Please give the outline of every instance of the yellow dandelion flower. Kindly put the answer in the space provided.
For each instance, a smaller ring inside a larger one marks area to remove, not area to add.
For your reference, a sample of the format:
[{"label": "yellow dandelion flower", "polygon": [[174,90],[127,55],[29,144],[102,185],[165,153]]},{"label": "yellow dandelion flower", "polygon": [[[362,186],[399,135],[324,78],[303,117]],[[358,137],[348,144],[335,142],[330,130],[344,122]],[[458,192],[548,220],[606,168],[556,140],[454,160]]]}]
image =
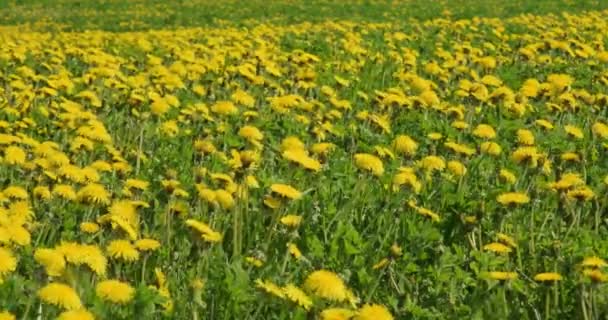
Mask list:
[{"label": "yellow dandelion flower", "polygon": [[107,251],[110,257],[117,259],[123,260],[129,262],[137,261],[139,258],[139,252],[136,248],[130,241],[126,240],[114,240],[109,243],[107,247]]},{"label": "yellow dandelion flower", "polygon": [[105,276],[107,264],[107,260],[100,249],[96,246],[92,245],[83,245],[71,242],[64,242],[54,249],[64,255],[66,261],[75,265],[85,264],[86,265],[99,276]]},{"label": "yellow dandelion flower", "polygon": [[214,243],[215,242],[220,242],[222,239],[222,234],[211,229],[211,227],[204,223],[197,221],[193,219],[186,220],[186,225],[196,230],[201,234],[201,238],[206,241]]},{"label": "yellow dandelion flower", "polygon": [[457,161],[449,161],[447,165],[448,170],[455,176],[458,177],[464,176],[467,170],[465,166],[461,162]]},{"label": "yellow dandelion flower", "polygon": [[502,148],[498,143],[490,141],[485,141],[480,144],[480,152],[485,153],[493,156],[497,156],[501,154],[502,150]]},{"label": "yellow dandelion flower", "polygon": [[417,162],[418,166],[421,167],[430,173],[434,171],[442,171],[446,168],[446,164],[443,158],[436,156],[430,155],[432,156],[427,156]]},{"label": "yellow dandelion flower", "polygon": [[66,267],[66,263],[65,259],[63,255],[60,251],[53,249],[49,249],[41,248],[35,250],[34,257],[35,261],[43,265],[48,276],[56,277],[61,276]]},{"label": "yellow dandelion flower", "polygon": [[27,192],[24,188],[17,186],[9,186],[2,191],[3,195],[9,198],[16,199],[25,200],[29,197]]},{"label": "yellow dandelion flower", "polygon": [[285,297],[306,310],[308,310],[312,307],[313,303],[312,299],[305,294],[301,289],[292,284],[288,284],[283,288],[283,292]]},{"label": "yellow dandelion flower", "polygon": [[564,128],[567,134],[575,138],[579,139],[583,139],[584,137],[583,131],[579,128],[571,125],[566,125]]},{"label": "yellow dandelion flower", "polygon": [[110,199],[111,195],[105,188],[102,184],[91,183],[80,189],[77,193],[77,199],[81,201],[88,202],[96,204],[101,204],[105,205],[110,204]]},{"label": "yellow dandelion flower", "polygon": [[510,184],[514,184],[517,180],[517,177],[510,171],[506,169],[501,169],[499,172],[499,176],[501,180],[505,182]]},{"label": "yellow dandelion flower", "polygon": [[528,145],[526,146],[534,145],[535,141],[535,139],[534,135],[530,130],[524,129],[518,129],[516,133],[517,137],[517,141],[522,145]]},{"label": "yellow dandelion flower", "polygon": [[587,270],[583,270],[583,275],[589,278],[594,282],[600,282],[598,283],[608,282],[608,275],[605,274],[601,271],[597,269],[585,269]]},{"label": "yellow dandelion flower", "polygon": [[504,281],[517,279],[518,276],[517,273],[513,272],[496,271],[492,271],[484,274],[483,273],[483,277],[486,277],[490,279]]},{"label": "yellow dandelion flower", "polygon": [[215,200],[219,203],[222,208],[227,210],[233,208],[235,205],[235,201],[231,194],[225,190],[223,189],[217,189],[219,190],[215,190]]},{"label": "yellow dandelion flower", "polygon": [[14,320],[17,318],[14,315],[7,311],[0,311],[0,320]]},{"label": "yellow dandelion flower", "polygon": [[348,320],[352,318],[356,313],[353,311],[348,309],[338,308],[331,308],[323,310],[320,314],[320,319],[323,320]]},{"label": "yellow dandelion flower", "polygon": [[530,198],[524,193],[512,192],[508,192],[510,193],[506,193],[500,194],[497,198],[497,202],[498,202],[503,205],[510,205],[525,204],[529,202]]},{"label": "yellow dandelion flower", "polygon": [[133,288],[127,283],[116,280],[106,280],[99,282],[96,286],[96,295],[100,298],[106,301],[117,304],[126,304],[130,302],[133,298],[135,294],[135,289]]},{"label": "yellow dandelion flower", "polygon": [[603,259],[596,256],[591,256],[593,257],[587,257],[582,261],[581,266],[583,267],[602,268],[608,266],[608,263]]},{"label": "yellow dandelion flower", "polygon": [[80,225],[80,230],[85,233],[89,233],[90,234],[98,232],[100,228],[98,224],[93,222],[82,222]]},{"label": "yellow dandelion flower", "polygon": [[15,271],[17,266],[17,260],[11,250],[6,248],[0,247],[0,283],[2,283],[5,276]]},{"label": "yellow dandelion flower", "polygon": [[299,226],[302,220],[302,216],[294,215],[286,215],[281,218],[280,221],[283,225],[290,227],[294,227],[294,228]]},{"label": "yellow dandelion flower", "polygon": [[246,125],[239,130],[238,135],[248,140],[253,141],[258,141],[258,142],[262,140],[264,136],[262,132],[257,128],[253,126]]},{"label": "yellow dandelion flower", "polygon": [[598,136],[603,139],[608,139],[608,125],[600,122],[595,122],[592,127],[592,132],[597,136]]},{"label": "yellow dandelion flower", "polygon": [[496,133],[494,129],[494,128],[489,125],[485,124],[479,124],[473,131],[473,135],[478,137],[480,138],[489,139],[493,139],[496,137]]},{"label": "yellow dandelion flower", "polygon": [[8,146],[4,151],[4,162],[10,165],[21,165],[25,164],[27,156],[25,152],[22,148],[15,146]]},{"label": "yellow dandelion flower", "polygon": [[535,124],[541,127],[546,130],[552,130],[554,127],[552,123],[547,120],[543,119],[539,119],[535,121]]},{"label": "yellow dandelion flower", "polygon": [[385,306],[376,304],[366,304],[358,310],[356,316],[352,319],[357,320],[393,320],[393,316]]},{"label": "yellow dandelion flower", "polygon": [[579,187],[575,189],[568,191],[566,194],[569,199],[573,199],[581,201],[587,201],[591,200],[595,198],[595,194],[592,189],[586,186],[582,186],[584,187]]},{"label": "yellow dandelion flower", "polygon": [[55,305],[64,309],[73,310],[82,308],[82,304],[80,299],[78,295],[75,290],[71,287],[65,284],[59,283],[49,283],[38,291],[38,295],[41,300],[46,303],[50,304]]},{"label": "yellow dandelion flower", "polygon": [[279,286],[268,280],[266,280],[256,279],[255,283],[257,288],[261,289],[267,293],[276,296],[280,298],[285,298],[285,294],[282,288]]},{"label": "yellow dandelion flower", "polygon": [[377,176],[381,176],[384,172],[384,167],[381,159],[373,155],[364,153],[359,153],[354,156],[355,161],[355,165],[360,169],[370,171],[373,175]]},{"label": "yellow dandelion flower", "polygon": [[78,309],[76,310],[70,310],[62,312],[57,318],[57,320],[93,320],[95,319],[94,315],[85,309]]},{"label": "yellow dandelion flower", "polygon": [[161,247],[160,242],[156,241],[158,240],[145,238],[146,239],[142,239],[135,241],[135,248],[141,251],[156,251],[156,250]]},{"label": "yellow dandelion flower", "polygon": [[61,198],[68,200],[74,200],[78,197],[75,191],[72,186],[63,184],[57,184],[53,189],[52,193],[60,197]]},{"label": "yellow dandelion flower", "polygon": [[415,141],[410,137],[406,135],[398,135],[393,141],[393,147],[396,152],[409,156],[411,156],[415,154],[418,148],[418,143]]},{"label": "yellow dandelion flower", "polygon": [[301,259],[303,255],[299,249],[296,244],[292,243],[287,243],[288,252],[296,259]]},{"label": "yellow dandelion flower", "polygon": [[511,248],[501,243],[497,242],[493,242],[488,244],[483,247],[484,250],[493,252],[495,253],[504,254],[512,252]]},{"label": "yellow dandelion flower", "polygon": [[270,188],[272,192],[273,192],[283,197],[288,198],[293,200],[297,200],[301,198],[302,197],[302,193],[296,189],[289,185],[283,184],[272,184]]},{"label": "yellow dandelion flower", "polygon": [[535,275],[533,279],[536,281],[541,282],[551,282],[560,281],[562,280],[562,276],[558,273],[552,272],[548,272],[544,273],[539,273]]},{"label": "yellow dandelion flower", "polygon": [[327,270],[317,270],[308,275],[303,285],[304,289],[319,297],[330,300],[337,301],[344,301],[348,298],[347,294],[348,290],[343,280],[336,274]]},{"label": "yellow dandelion flower", "polygon": [[247,257],[246,256],[245,260],[247,263],[255,267],[262,267],[264,264],[265,263],[261,260],[255,257],[251,256]]},{"label": "yellow dandelion flower", "polygon": [[513,248],[517,248],[517,244],[514,238],[503,233],[497,233],[496,236],[498,240],[509,246]]},{"label": "yellow dandelion flower", "polygon": [[46,186],[36,186],[33,190],[33,192],[34,196],[42,200],[49,200],[53,197],[52,196],[50,189]]}]

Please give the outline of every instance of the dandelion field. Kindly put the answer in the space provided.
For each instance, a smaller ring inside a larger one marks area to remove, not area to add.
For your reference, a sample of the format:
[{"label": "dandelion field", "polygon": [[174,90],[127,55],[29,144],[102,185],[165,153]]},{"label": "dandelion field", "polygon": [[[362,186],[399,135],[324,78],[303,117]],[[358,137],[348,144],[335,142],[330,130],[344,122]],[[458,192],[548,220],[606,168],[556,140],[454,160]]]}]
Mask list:
[{"label": "dandelion field", "polygon": [[260,1],[177,1],[173,4],[157,0],[120,1],[26,0],[0,3],[0,319],[320,319],[324,320],[445,319],[605,319],[608,315],[607,265],[608,247],[608,3],[596,1],[467,1],[274,1],[262,6]]}]

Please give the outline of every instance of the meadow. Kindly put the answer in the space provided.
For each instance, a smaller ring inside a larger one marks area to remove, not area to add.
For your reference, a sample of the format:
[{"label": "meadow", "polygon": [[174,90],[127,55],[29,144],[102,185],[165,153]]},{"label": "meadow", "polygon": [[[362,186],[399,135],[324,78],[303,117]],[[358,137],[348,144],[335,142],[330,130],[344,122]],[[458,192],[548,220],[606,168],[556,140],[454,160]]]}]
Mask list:
[{"label": "meadow", "polygon": [[344,320],[439,319],[606,319],[608,315],[608,215],[608,1],[527,0],[277,1],[45,0],[1,1],[0,7],[0,319],[299,319]]}]

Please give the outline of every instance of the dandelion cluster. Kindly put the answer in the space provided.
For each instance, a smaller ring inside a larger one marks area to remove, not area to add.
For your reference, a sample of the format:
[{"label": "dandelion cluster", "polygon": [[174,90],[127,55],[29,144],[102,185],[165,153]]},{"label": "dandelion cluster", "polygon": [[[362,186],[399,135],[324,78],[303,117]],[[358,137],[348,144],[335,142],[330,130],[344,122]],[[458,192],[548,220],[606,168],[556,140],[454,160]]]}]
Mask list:
[{"label": "dandelion cluster", "polygon": [[[420,20],[402,16],[413,1],[369,1],[370,9],[380,5],[387,14],[379,21],[340,19],[316,21],[218,21],[199,27],[146,26],[143,21],[166,20],[161,5],[141,6],[146,0],[131,4],[139,20],[115,27],[130,31],[110,32],[95,24],[94,13],[83,7],[82,16],[92,18],[85,32],[54,20],[0,26],[0,298],[0,319],[194,319],[207,318],[312,319],[505,318],[542,318],[597,319],[606,312],[608,174],[608,11],[464,18],[447,9],[434,19]],[[0,23],[37,15],[39,10],[11,3]],[[188,10],[226,7],[241,12],[233,4],[194,0]],[[293,0],[269,4],[269,11],[279,4],[305,10]],[[364,4],[348,0],[353,9]],[[106,1],[111,8],[121,1]]]}]

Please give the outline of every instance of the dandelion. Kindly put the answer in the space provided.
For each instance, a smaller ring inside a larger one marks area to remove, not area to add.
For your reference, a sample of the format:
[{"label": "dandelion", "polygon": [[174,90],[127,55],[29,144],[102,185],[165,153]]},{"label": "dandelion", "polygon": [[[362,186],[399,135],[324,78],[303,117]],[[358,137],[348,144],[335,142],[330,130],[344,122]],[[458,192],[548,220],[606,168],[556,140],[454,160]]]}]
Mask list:
[{"label": "dandelion", "polygon": [[292,243],[287,243],[288,252],[297,260],[301,259],[303,255],[299,249],[296,244]]},{"label": "dandelion", "polygon": [[381,176],[384,172],[384,167],[382,161],[374,155],[363,153],[359,153],[354,156],[355,160],[355,164],[358,168],[372,172],[376,176]]},{"label": "dandelion", "polygon": [[558,273],[552,272],[548,272],[546,273],[539,273],[534,276],[534,280],[540,282],[553,282],[560,281],[562,280],[562,276]]},{"label": "dandelion", "polygon": [[496,253],[503,254],[512,252],[511,248],[501,243],[497,242],[493,242],[493,243],[488,244],[483,247],[484,250],[489,251]]},{"label": "dandelion", "polygon": [[581,201],[587,201],[591,200],[595,197],[595,193],[589,187],[585,186],[581,187],[579,187],[575,189],[568,191],[566,194],[569,199],[573,199]]},{"label": "dandelion", "polygon": [[108,253],[111,257],[129,262],[137,261],[139,258],[139,253],[134,245],[130,241],[126,240],[115,240],[110,242],[107,248]]},{"label": "dandelion", "polygon": [[513,184],[517,181],[517,177],[510,171],[506,169],[501,169],[499,173],[499,175],[500,179],[507,183],[512,184]]},{"label": "dandelion", "polygon": [[518,129],[516,134],[517,136],[518,143],[522,145],[528,145],[526,146],[534,145],[535,139],[534,135],[531,131],[524,129]]},{"label": "dandelion", "polygon": [[272,192],[273,192],[281,196],[289,199],[296,200],[300,199],[302,197],[302,193],[296,189],[289,185],[283,184],[272,184],[270,188]]},{"label": "dandelion", "polygon": [[10,165],[21,165],[25,164],[26,160],[26,156],[27,156],[24,150],[19,147],[15,146],[8,146],[4,151],[4,162]]},{"label": "dandelion", "polygon": [[564,128],[567,134],[577,139],[583,139],[584,135],[581,129],[571,125],[566,125]]},{"label": "dandelion", "polygon": [[366,304],[357,311],[357,313],[353,319],[356,320],[393,320],[393,317],[386,307],[382,305],[374,304]]},{"label": "dandelion", "polygon": [[594,282],[602,283],[604,282],[608,282],[608,275],[605,274],[601,271],[597,269],[585,269],[587,270],[583,270],[583,275],[589,278]]},{"label": "dandelion", "polygon": [[485,276],[489,278],[490,279],[504,281],[517,279],[518,276],[517,273],[513,272],[493,271],[489,272],[485,275]]},{"label": "dandelion", "polygon": [[203,240],[213,243],[222,241],[222,235],[218,232],[214,231],[211,227],[204,223],[193,219],[186,220],[186,225],[194,229],[200,233]]},{"label": "dandelion", "polygon": [[43,265],[48,276],[54,277],[58,277],[62,275],[64,270],[65,270],[66,264],[65,258],[61,252],[57,250],[51,249],[39,248],[34,253],[34,257],[35,261]]},{"label": "dandelion", "polygon": [[410,137],[406,135],[399,135],[394,139],[393,143],[393,147],[396,152],[409,156],[411,156],[415,154],[417,149],[418,149],[418,143],[416,142]]},{"label": "dandelion", "polygon": [[106,204],[104,205],[110,204],[110,194],[103,185],[94,183],[90,183],[84,187],[79,190],[77,194],[77,197],[80,201],[89,202],[96,204]]},{"label": "dandelion", "polygon": [[345,301],[348,297],[348,290],[345,284],[341,278],[333,272],[325,270],[317,270],[308,275],[304,283],[304,289],[319,297],[330,300],[339,301]]},{"label": "dandelion", "polygon": [[267,293],[276,296],[280,298],[284,298],[285,294],[282,288],[279,286],[270,281],[266,280],[256,279],[255,283],[257,288],[261,289]]},{"label": "dandelion", "polygon": [[280,220],[281,223],[286,226],[295,228],[299,226],[300,225],[302,220],[302,216],[294,215],[285,215],[287,216],[283,216]]},{"label": "dandelion", "polygon": [[258,268],[263,266],[264,264],[265,263],[261,260],[255,257],[251,256],[247,257],[246,256],[245,260],[247,263],[253,266]]},{"label": "dandelion", "polygon": [[283,292],[285,297],[306,310],[308,310],[312,307],[313,303],[312,299],[305,294],[301,289],[292,284],[288,284],[283,288]]},{"label": "dandelion", "polygon": [[494,129],[494,128],[489,125],[485,124],[479,124],[473,131],[473,135],[478,137],[480,138],[489,139],[493,139],[496,137],[496,133]]},{"label": "dandelion", "polygon": [[17,318],[14,315],[7,311],[0,311],[0,320],[14,320]]},{"label": "dandelion", "polygon": [[488,155],[496,156],[500,155],[502,151],[502,147],[497,143],[490,141],[485,141],[480,144],[480,151],[483,153],[490,154]]},{"label": "dandelion", "polygon": [[65,284],[59,283],[50,283],[45,286],[38,291],[38,295],[41,300],[46,303],[50,304],[55,305],[64,309],[73,310],[82,308],[82,304],[80,299],[78,295],[75,290],[71,287]]},{"label": "dandelion", "polygon": [[528,196],[524,193],[512,192],[508,192],[510,193],[505,193],[501,194],[497,197],[497,201],[501,204],[506,206],[511,205],[519,205],[528,203],[530,200]]},{"label": "dandelion", "polygon": [[590,256],[592,257],[587,257],[582,261],[581,265],[582,267],[601,268],[608,266],[608,263],[603,259],[596,256]]},{"label": "dandelion", "polygon": [[418,166],[422,167],[424,169],[429,173],[433,172],[434,171],[442,171],[446,168],[446,164],[444,160],[440,157],[436,156],[426,156],[418,162]]},{"label": "dandelion", "polygon": [[159,242],[157,240],[153,239],[142,239],[135,241],[135,245],[134,243],[136,249],[142,251],[156,251],[161,246]]},{"label": "dandelion", "polygon": [[17,260],[14,255],[10,250],[6,248],[0,247],[0,283],[2,283],[5,276],[15,271],[17,266]]},{"label": "dandelion", "polygon": [[62,312],[57,318],[57,320],[94,320],[95,318],[93,314],[88,311],[84,309],[79,309],[75,310],[70,310]]},{"label": "dandelion", "polygon": [[353,311],[348,309],[338,308],[330,308],[323,310],[320,314],[320,320],[348,320],[352,318],[356,313]]},{"label": "dandelion", "polygon": [[97,296],[102,299],[116,304],[126,304],[130,302],[133,298],[135,294],[135,289],[128,284],[117,280],[105,280],[98,283],[95,291]]},{"label": "dandelion", "polygon": [[93,222],[82,222],[80,225],[80,229],[82,232],[92,234],[98,232],[100,228],[98,224]]}]

